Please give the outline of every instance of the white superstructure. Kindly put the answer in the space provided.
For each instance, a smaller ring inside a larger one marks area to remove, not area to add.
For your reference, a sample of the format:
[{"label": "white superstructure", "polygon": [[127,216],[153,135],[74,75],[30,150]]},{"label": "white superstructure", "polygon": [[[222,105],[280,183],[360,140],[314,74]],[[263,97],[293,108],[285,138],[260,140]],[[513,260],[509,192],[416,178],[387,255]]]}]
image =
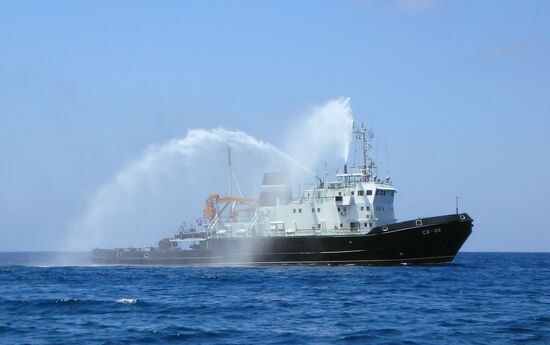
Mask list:
[{"label": "white superstructure", "polygon": [[[297,200],[292,200],[289,177],[285,174],[275,173],[265,173],[259,198],[253,208],[247,207],[240,213],[235,204],[244,201],[248,206],[250,200],[241,198],[218,198],[227,204],[221,208],[217,203],[211,203],[205,210],[206,225],[208,236],[217,237],[250,236],[292,236],[333,235],[354,233],[361,234],[368,233],[372,228],[397,222],[394,215],[393,202],[396,191],[389,178],[381,180],[376,176],[376,167],[370,155],[372,134],[362,127],[354,132],[355,139],[361,143],[361,150],[363,154],[362,165],[348,168],[344,165],[344,172],[336,174],[336,181],[330,182],[319,179],[318,184],[303,187]],[[232,210],[229,219],[222,220],[221,213],[228,207]]]}]

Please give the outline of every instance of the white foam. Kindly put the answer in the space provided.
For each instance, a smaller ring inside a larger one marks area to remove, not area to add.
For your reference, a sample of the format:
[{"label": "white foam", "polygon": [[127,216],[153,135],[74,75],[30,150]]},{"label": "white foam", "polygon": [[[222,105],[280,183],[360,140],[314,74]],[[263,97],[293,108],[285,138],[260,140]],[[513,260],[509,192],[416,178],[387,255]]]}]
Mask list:
[{"label": "white foam", "polygon": [[118,298],[120,299],[116,299],[115,302],[125,304],[133,304],[137,303],[138,300],[137,299],[129,298]]},{"label": "white foam", "polygon": [[69,303],[78,302],[79,300],[75,298],[60,298],[62,299],[58,299],[54,302],[57,303]]}]

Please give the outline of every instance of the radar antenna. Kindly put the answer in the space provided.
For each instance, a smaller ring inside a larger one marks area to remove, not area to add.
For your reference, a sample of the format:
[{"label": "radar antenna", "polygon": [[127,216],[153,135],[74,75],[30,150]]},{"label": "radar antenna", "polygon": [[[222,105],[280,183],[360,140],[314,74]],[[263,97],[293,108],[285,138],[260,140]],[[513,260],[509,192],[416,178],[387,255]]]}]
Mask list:
[{"label": "radar antenna", "polygon": [[354,134],[356,139],[360,141],[361,145],[363,163],[361,167],[361,173],[363,174],[363,178],[367,181],[375,175],[376,171],[376,167],[371,153],[373,148],[372,141],[374,137],[372,130],[367,130],[363,123],[360,129],[354,129]]}]

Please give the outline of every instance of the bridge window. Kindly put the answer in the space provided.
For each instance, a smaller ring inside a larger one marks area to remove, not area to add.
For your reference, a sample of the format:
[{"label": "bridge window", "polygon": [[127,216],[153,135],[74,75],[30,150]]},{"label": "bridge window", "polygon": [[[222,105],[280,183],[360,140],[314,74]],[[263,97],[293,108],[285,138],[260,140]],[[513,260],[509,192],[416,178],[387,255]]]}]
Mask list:
[{"label": "bridge window", "polygon": [[357,194],[359,195],[357,196],[363,196],[364,195],[364,191],[363,190],[359,190]]},{"label": "bridge window", "polygon": [[370,206],[367,206],[367,211],[370,211]]},{"label": "bridge window", "polygon": [[312,208],[312,212],[315,212],[315,208]]},{"label": "bridge window", "polygon": [[317,208],[317,212],[320,212],[320,208]]},{"label": "bridge window", "polygon": [[339,213],[341,211],[340,207],[338,207],[337,210]]},{"label": "bridge window", "polygon": [[301,208],[297,210],[299,211],[297,212],[302,213],[302,209]]},{"label": "bridge window", "polygon": [[293,213],[296,213],[296,209],[293,209]]},{"label": "bridge window", "polygon": [[335,196],[335,201],[338,202],[342,202],[343,200],[342,196]]},{"label": "bridge window", "polygon": [[361,206],[360,209],[362,212],[364,210],[364,206]]},{"label": "bridge window", "polygon": [[367,195],[372,195],[372,190],[367,190]]},{"label": "bridge window", "polygon": [[364,223],[364,226],[367,227],[369,225],[366,223]]}]

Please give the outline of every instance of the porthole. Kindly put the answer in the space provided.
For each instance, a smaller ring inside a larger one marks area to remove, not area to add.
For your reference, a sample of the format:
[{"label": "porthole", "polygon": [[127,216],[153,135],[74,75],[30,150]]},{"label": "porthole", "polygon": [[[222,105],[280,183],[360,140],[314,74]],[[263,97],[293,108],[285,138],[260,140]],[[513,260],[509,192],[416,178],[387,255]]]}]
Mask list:
[{"label": "porthole", "polygon": [[422,221],[423,220],[419,219],[417,220],[416,221],[416,225],[419,226],[423,225]]}]

